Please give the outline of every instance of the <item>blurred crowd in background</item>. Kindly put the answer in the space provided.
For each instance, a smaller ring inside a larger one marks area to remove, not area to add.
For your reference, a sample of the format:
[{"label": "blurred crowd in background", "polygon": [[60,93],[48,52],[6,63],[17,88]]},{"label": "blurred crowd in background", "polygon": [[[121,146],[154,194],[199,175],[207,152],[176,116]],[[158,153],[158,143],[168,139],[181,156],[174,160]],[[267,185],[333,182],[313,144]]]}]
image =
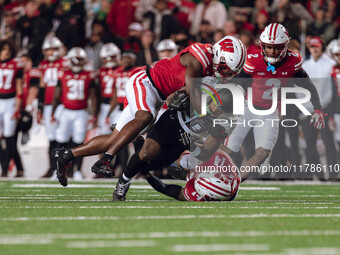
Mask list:
[{"label": "blurred crowd in background", "polygon": [[[120,49],[121,53],[126,52],[136,54],[135,66],[151,65],[160,58],[157,49],[158,43],[165,39],[171,39],[177,46],[178,52],[195,42],[208,43],[214,44],[226,35],[231,35],[239,37],[246,47],[248,54],[259,48],[258,37],[269,23],[281,23],[287,30],[291,38],[290,48],[301,53],[304,59],[308,59],[310,55],[309,46],[310,38],[319,38],[323,49],[327,52],[327,45],[334,43],[340,37],[340,1],[332,0],[226,0],[221,1],[213,0],[65,0],[38,0],[34,1],[16,0],[0,0],[0,11],[1,17],[0,36],[1,40],[8,39],[13,41],[19,50],[25,51],[25,55],[32,60],[32,66],[37,67],[45,57],[41,48],[46,37],[55,36],[63,43],[65,55],[72,47],[80,47],[85,50],[89,61],[87,66],[94,71],[98,71],[101,66],[100,50],[104,44],[112,42]],[[281,140],[279,137],[280,152],[275,154],[275,149],[270,163],[274,165],[301,164],[308,144],[303,137],[303,132],[298,130],[298,134],[294,142],[300,142],[295,150],[291,151],[292,143],[285,141],[285,131],[281,129]],[[325,143],[318,139],[316,149],[319,156],[327,156]],[[340,160],[338,144],[334,141],[334,157],[329,164],[337,164]],[[250,154],[243,150],[240,156],[240,163]],[[337,178],[328,174],[316,176],[320,179]],[[276,175],[271,177],[278,178],[298,177],[293,175],[289,176]],[[166,176],[166,172],[160,171],[159,176]]]}]

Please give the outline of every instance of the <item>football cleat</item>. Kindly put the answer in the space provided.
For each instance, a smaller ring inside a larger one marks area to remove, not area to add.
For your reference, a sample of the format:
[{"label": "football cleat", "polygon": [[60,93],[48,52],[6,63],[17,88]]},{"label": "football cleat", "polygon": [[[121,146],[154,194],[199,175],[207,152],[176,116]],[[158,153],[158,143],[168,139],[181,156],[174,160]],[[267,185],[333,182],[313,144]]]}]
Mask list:
[{"label": "football cleat", "polygon": [[92,166],[91,171],[97,175],[102,175],[107,178],[111,178],[114,177],[115,173],[114,172],[110,167],[110,162],[109,160],[105,161],[101,159],[102,160],[99,160]]},{"label": "football cleat", "polygon": [[52,159],[51,162],[51,168],[52,172],[56,170],[57,172],[57,177],[61,185],[65,187],[68,185],[68,181],[67,172],[70,166],[71,166],[71,162],[67,163],[62,162],[61,160],[61,156],[65,150],[66,149],[63,149],[57,148],[53,150],[51,154]]},{"label": "football cleat", "polygon": [[113,193],[113,201],[125,201],[126,199],[126,195],[129,189],[129,188],[131,181],[124,183],[119,180],[118,180],[115,191]]}]

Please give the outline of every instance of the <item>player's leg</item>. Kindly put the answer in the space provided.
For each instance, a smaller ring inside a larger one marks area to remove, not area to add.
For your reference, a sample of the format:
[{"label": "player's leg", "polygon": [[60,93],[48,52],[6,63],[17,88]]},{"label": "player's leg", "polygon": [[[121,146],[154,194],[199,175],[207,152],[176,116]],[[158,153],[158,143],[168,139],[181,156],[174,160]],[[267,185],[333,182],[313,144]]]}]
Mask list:
[{"label": "player's leg", "polygon": [[[58,125],[56,131],[56,141],[60,144],[65,144],[69,142],[71,138],[72,132],[72,123],[75,117],[72,110],[64,109],[60,117]],[[57,177],[59,181],[62,186],[67,186],[68,182],[67,176],[67,172],[71,165],[70,161],[68,164],[64,164],[62,160],[65,149],[63,148],[57,148],[52,151],[52,163],[51,167],[52,171],[57,171]]]},{"label": "player's leg", "polygon": [[154,159],[160,154],[161,150],[160,144],[156,141],[151,139],[146,139],[141,150],[134,153],[130,159],[122,175],[119,179],[115,190],[113,194],[113,201],[124,201],[128,190],[130,185],[131,180],[138,172],[145,173],[147,172],[149,166],[149,162]]},{"label": "player's leg", "polygon": [[103,158],[96,162],[93,167],[93,171],[100,174],[100,169],[106,169],[107,165],[120,150],[135,139],[141,134],[145,133],[152,125],[157,115],[158,111],[162,105],[162,101],[155,87],[153,87],[145,72],[139,72],[128,80],[126,87],[128,106],[130,110],[131,117],[130,121],[126,121],[123,117],[125,109],[115,128],[119,133],[113,140],[112,144]]},{"label": "player's leg", "polygon": [[14,155],[14,154],[18,153],[17,148],[15,134],[17,123],[16,119],[12,118],[15,111],[15,97],[14,99],[10,99],[2,100],[6,103],[5,107],[5,111],[3,117],[3,135],[5,139],[6,148],[4,152],[4,168],[2,174],[3,177],[7,176],[10,161]]},{"label": "player's leg", "polygon": [[255,154],[245,163],[244,168],[245,171],[241,171],[242,182],[249,178],[250,175],[255,171],[257,171],[256,167],[259,167],[269,156],[271,152],[274,147],[278,137],[279,127],[279,121],[272,121],[273,118],[278,120],[278,116],[275,112],[274,114],[267,116],[260,121],[260,120],[253,122],[252,126],[257,126],[253,128],[255,143]]}]

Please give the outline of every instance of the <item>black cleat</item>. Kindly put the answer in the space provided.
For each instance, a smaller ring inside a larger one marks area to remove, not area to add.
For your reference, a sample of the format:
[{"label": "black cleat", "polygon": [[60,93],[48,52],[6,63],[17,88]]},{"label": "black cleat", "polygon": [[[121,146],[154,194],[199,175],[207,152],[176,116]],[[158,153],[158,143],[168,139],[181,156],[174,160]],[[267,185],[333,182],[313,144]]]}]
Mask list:
[{"label": "black cleat", "polygon": [[56,170],[57,172],[57,177],[61,185],[65,187],[68,185],[68,180],[67,173],[68,169],[71,165],[71,162],[70,162],[66,164],[62,162],[61,158],[60,158],[63,153],[66,150],[57,148],[53,150],[51,154],[52,158],[51,163],[51,169],[52,171]]},{"label": "black cleat", "polygon": [[118,180],[115,191],[113,193],[113,201],[125,201],[126,199],[126,195],[129,189],[129,188],[131,181],[124,183],[119,180]]},{"label": "black cleat", "polygon": [[110,161],[107,161],[99,160],[92,166],[91,171],[97,175],[101,175],[107,178],[111,178],[114,177],[115,173],[114,172],[110,167]]}]

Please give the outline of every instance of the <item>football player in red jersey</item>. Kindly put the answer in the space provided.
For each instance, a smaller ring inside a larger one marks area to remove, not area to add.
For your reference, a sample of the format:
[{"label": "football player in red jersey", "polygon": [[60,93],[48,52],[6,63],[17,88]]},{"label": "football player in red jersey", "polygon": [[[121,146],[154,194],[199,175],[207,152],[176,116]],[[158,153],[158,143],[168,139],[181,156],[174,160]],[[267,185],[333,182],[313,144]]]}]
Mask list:
[{"label": "football player in red jersey", "polygon": [[7,177],[7,174],[10,160],[14,155],[18,154],[15,133],[18,119],[20,118],[20,113],[22,108],[23,88],[23,70],[24,64],[17,58],[15,58],[16,54],[16,50],[14,44],[8,40],[0,41],[0,125],[2,128],[0,136],[5,137],[6,147],[3,151],[2,162],[2,170],[1,177]]},{"label": "football player in red jersey", "polygon": [[[71,150],[67,150],[59,149],[55,151],[54,156],[55,161],[58,162],[58,171],[64,172],[68,163],[77,157],[86,156],[97,154],[104,152],[108,149],[107,153],[98,161],[92,166],[92,171],[97,174],[106,174],[111,171],[108,166],[110,162],[117,153],[130,142],[134,140],[141,133],[145,132],[153,123],[157,116],[157,112],[163,104],[164,100],[171,94],[181,89],[185,91],[193,98],[200,98],[199,87],[194,85],[194,78],[201,78],[205,76],[214,75],[217,77],[226,77],[230,78],[238,74],[241,70],[245,61],[246,55],[246,51],[244,46],[239,39],[231,36],[227,36],[214,45],[196,43],[191,45],[172,58],[158,61],[153,68],[148,67],[137,70],[131,76],[126,86],[127,100],[127,104],[114,130],[111,135],[95,137],[83,145]],[[200,100],[191,100],[194,108],[200,110]],[[123,181],[127,183],[130,179],[123,175]],[[190,95],[191,87],[194,93]]]},{"label": "football player in red jersey", "polygon": [[[63,46],[61,42],[57,37],[52,36],[46,38],[43,43],[42,49],[44,56],[44,60],[39,64],[38,68],[41,73],[39,88],[38,101],[37,121],[39,124],[43,120],[46,131],[46,134],[49,141],[49,149],[50,165],[51,167],[51,153],[53,149],[57,147],[56,136],[56,124],[51,122],[50,115],[51,117],[52,105],[54,90],[58,81],[58,71],[66,67],[67,63],[66,59],[61,55],[63,55],[62,48]],[[52,169],[49,167],[47,171],[42,177],[44,178],[51,177],[53,173]],[[59,106],[58,112],[62,110]]]},{"label": "football player in red jersey", "polygon": [[[56,132],[56,141],[62,146],[69,142],[72,137],[72,146],[78,146],[84,142],[87,128],[87,124],[89,120],[87,111],[88,101],[89,97],[91,99],[92,113],[92,117],[90,120],[95,126],[98,113],[97,96],[97,87],[94,81],[95,77],[94,73],[89,71],[85,71],[84,68],[87,58],[86,52],[81,47],[73,47],[66,56],[70,61],[70,69],[59,71],[59,80],[54,92],[53,102],[51,116],[51,121],[54,122],[58,121],[58,126]],[[67,172],[62,172],[58,171],[57,174],[59,181],[63,186],[67,186]],[[55,116],[57,107],[61,103],[63,104],[64,108],[59,116]],[[76,162],[79,172],[81,167],[81,159],[80,161]]]},{"label": "football player in red jersey", "polygon": [[[324,125],[324,116],[317,91],[315,87],[302,67],[302,59],[299,53],[288,50],[289,38],[287,30],[280,24],[272,23],[266,27],[260,36],[260,49],[247,55],[247,59],[243,69],[248,75],[247,77],[252,78],[251,86],[253,90],[252,95],[247,95],[248,99],[252,98],[252,104],[256,110],[264,110],[272,108],[274,89],[278,89],[287,85],[290,80],[289,78],[294,78],[295,84],[309,90],[311,94],[311,101],[314,107],[314,113],[311,119],[311,123],[316,128],[321,129]],[[253,127],[255,143],[255,154],[246,162],[245,166],[260,166],[270,154],[276,142],[279,128],[279,113],[277,107],[274,113],[267,115],[257,115],[250,112],[249,102],[241,121],[245,121],[246,125],[237,125],[229,139],[227,145],[228,149],[227,151],[230,156],[239,151],[244,139],[252,127],[246,123],[251,119],[257,119],[261,125],[257,124],[252,124],[259,127]],[[242,173],[242,181],[246,180],[251,172]]]},{"label": "football player in red jersey", "polygon": [[[337,43],[332,45],[331,50],[330,48],[332,58],[336,61],[336,63],[332,69],[331,74],[333,82],[335,85],[336,90],[333,94],[335,98],[334,99],[333,110],[334,116],[330,116],[329,121],[329,125],[330,129],[334,132],[335,139],[338,145],[338,147],[340,148],[340,42],[338,41]],[[340,158],[340,149],[339,148],[338,161]]]},{"label": "football player in red jersey", "polygon": [[[144,176],[150,185],[157,191],[166,195],[182,201],[193,201],[197,202],[212,201],[231,201],[236,198],[241,180],[237,166],[233,162],[231,158],[222,150],[217,150],[209,160],[197,166],[197,171],[195,170],[188,171],[187,180],[185,187],[178,185],[170,184],[166,184],[156,177],[147,172],[144,173]],[[212,171],[208,171],[208,169],[213,169]]]}]

